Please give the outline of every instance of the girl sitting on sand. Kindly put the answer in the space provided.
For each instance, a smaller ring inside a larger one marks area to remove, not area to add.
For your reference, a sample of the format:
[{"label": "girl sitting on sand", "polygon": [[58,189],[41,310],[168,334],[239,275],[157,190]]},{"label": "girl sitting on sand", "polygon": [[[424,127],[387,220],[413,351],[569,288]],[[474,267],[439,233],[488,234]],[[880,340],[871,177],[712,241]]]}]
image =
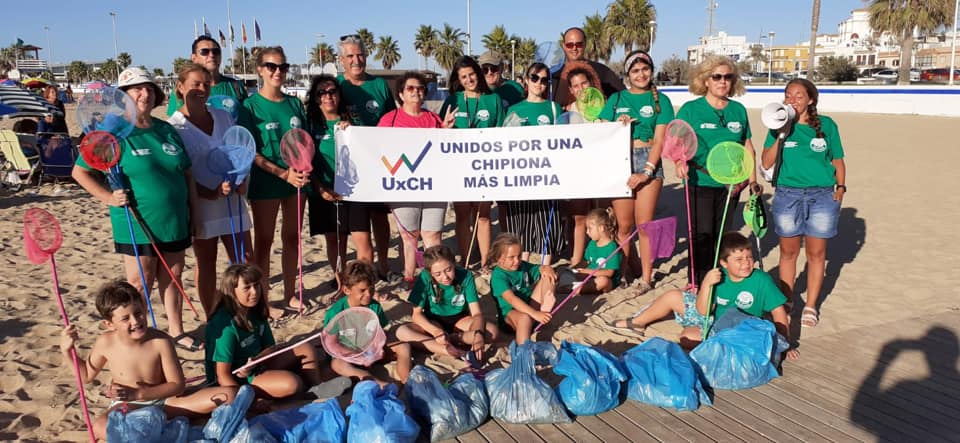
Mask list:
[{"label": "girl sitting on sand", "polygon": [[592,294],[609,292],[620,284],[620,268],[623,258],[622,251],[617,250],[618,244],[613,238],[616,232],[616,219],[611,208],[602,209],[597,208],[588,213],[586,233],[591,239],[586,248],[585,257],[587,268],[577,268],[572,270],[576,273],[577,280],[582,280],[594,270],[598,269],[591,280],[584,282],[580,293]]},{"label": "girl sitting on sand", "polygon": [[426,249],[424,253],[424,268],[419,275],[410,294],[408,301],[415,305],[413,312],[413,322],[401,326],[397,332],[398,339],[420,345],[435,354],[448,355],[459,358],[464,357],[466,353],[456,346],[450,336],[455,336],[460,344],[469,345],[474,359],[481,360],[483,347],[487,340],[495,340],[498,334],[498,329],[493,323],[484,321],[476,289],[474,276],[469,270],[456,266],[455,256],[449,246],[437,245]]},{"label": "girl sitting on sand", "polygon": [[557,275],[551,266],[543,265],[538,266],[521,260],[521,242],[514,234],[501,233],[491,247],[491,259],[495,266],[491,275],[491,290],[497,301],[498,307],[498,320],[502,328],[515,330],[517,344],[523,344],[530,338],[535,322],[546,323],[552,319],[550,312],[556,301],[554,293]]}]

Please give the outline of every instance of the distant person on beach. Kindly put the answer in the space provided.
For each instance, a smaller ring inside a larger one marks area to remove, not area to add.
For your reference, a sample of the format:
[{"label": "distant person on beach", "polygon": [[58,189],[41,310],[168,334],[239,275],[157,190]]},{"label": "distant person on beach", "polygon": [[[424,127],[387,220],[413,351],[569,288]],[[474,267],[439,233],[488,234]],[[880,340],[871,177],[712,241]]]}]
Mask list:
[{"label": "distant person on beach", "polygon": [[[236,98],[238,109],[248,95],[245,88],[241,81],[231,77],[224,76],[220,71],[222,56],[222,50],[218,42],[209,36],[201,35],[194,40],[190,57],[193,63],[203,66],[211,75],[211,83],[210,96],[223,95]],[[183,104],[182,99],[178,98],[174,87],[170,93],[166,114],[171,117]]]},{"label": "distant person on beach", "polygon": [[832,118],[818,114],[819,91],[813,83],[805,79],[793,79],[786,85],[784,103],[793,107],[798,118],[777,131],[771,130],[767,135],[762,156],[763,169],[775,168],[772,184],[776,187],[772,210],[775,230],[780,239],[779,278],[790,290],[791,302],[796,275],[796,263],[802,242],[805,247],[807,266],[807,295],[800,322],[804,327],[815,327],[819,321],[819,300],[824,277],[827,240],[836,236],[842,202],[846,189],[846,170],[843,148],[837,125]]},{"label": "distant person on beach", "polygon": [[[233,401],[237,389],[230,387],[209,387],[186,390],[183,371],[172,340],[169,335],[148,326],[143,298],[136,288],[120,280],[104,284],[94,294],[97,311],[101,318],[101,327],[106,330],[97,337],[87,357],[83,359],[77,349],[80,376],[84,383],[91,383],[103,369],[108,369],[111,379],[103,394],[112,401],[106,412],[96,418],[93,427],[94,434],[105,441],[109,413],[120,408],[132,410],[150,406],[161,407],[168,417],[185,416],[192,418],[210,414],[216,407]],[[77,326],[73,324],[64,328],[61,336],[60,349],[66,365],[72,365],[70,352],[80,339]]]},{"label": "distant person on beach", "polygon": [[[602,63],[585,59],[586,37],[582,29],[578,27],[573,27],[564,31],[562,38],[562,49],[565,55],[565,64],[578,61],[587,62],[597,75],[600,82],[602,91],[604,96],[608,96],[625,88],[621,77],[611,69]],[[561,70],[552,75],[552,90],[559,93],[563,90],[560,78]]]},{"label": "distant person on beach", "polygon": [[52,85],[49,85],[44,88],[44,97],[48,103],[52,105],[60,111],[60,115],[54,114],[46,114],[40,121],[38,127],[37,132],[45,132],[68,133],[68,129],[65,118],[65,107],[63,102],[59,99],[58,88]]},{"label": "distant person on beach", "polygon": [[505,79],[503,75],[504,61],[502,56],[499,52],[492,50],[488,50],[479,56],[477,61],[480,65],[487,83],[491,90],[501,98],[504,110],[523,100],[526,95],[523,87],[517,82],[512,79]]}]

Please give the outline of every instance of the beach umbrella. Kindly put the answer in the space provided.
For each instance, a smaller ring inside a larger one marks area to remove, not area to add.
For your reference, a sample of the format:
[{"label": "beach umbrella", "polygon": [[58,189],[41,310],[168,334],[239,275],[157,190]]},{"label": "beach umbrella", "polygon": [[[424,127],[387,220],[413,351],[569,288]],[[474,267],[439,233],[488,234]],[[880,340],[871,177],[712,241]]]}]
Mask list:
[{"label": "beach umbrella", "polygon": [[48,80],[38,77],[31,77],[33,78],[28,78],[21,81],[21,83],[24,87],[33,88],[40,88],[45,87],[51,84]]},{"label": "beach umbrella", "polygon": [[15,108],[11,106],[4,104],[0,103],[0,116],[4,116],[18,112],[19,111]]},{"label": "beach umbrella", "polygon": [[0,104],[14,108],[17,111],[3,116],[6,118],[31,117],[42,117],[46,114],[52,114],[63,115],[63,113],[40,97],[28,91],[17,87],[5,86],[0,86]]},{"label": "beach umbrella", "polygon": [[0,86],[18,86],[18,82],[14,80],[10,79],[5,79],[1,81],[0,82]]}]

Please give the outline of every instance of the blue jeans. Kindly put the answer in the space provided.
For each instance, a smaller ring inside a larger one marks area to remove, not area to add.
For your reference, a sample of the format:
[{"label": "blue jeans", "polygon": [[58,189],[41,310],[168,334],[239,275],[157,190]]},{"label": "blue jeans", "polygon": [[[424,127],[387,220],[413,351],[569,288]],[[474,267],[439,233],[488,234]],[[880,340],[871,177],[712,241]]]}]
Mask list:
[{"label": "blue jeans", "polygon": [[[641,173],[645,167],[648,160],[651,148],[647,147],[643,148],[632,148],[631,158],[632,160],[632,173]],[[664,172],[663,172],[662,164],[656,167],[654,171],[654,178],[664,179]]]},{"label": "blue jeans", "polygon": [[794,188],[778,186],[775,191],[772,210],[775,230],[778,236],[784,237],[808,236],[817,238],[828,239],[836,236],[841,203],[833,199],[834,192],[833,187]]}]

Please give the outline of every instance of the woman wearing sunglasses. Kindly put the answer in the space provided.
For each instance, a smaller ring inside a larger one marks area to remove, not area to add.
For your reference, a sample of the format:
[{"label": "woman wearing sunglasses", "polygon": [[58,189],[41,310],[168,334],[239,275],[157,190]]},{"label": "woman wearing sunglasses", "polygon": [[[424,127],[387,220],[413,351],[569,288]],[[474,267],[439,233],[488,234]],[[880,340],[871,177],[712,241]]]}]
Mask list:
[{"label": "woman wearing sunglasses", "polygon": [[282,90],[290,66],[281,47],[266,47],[257,56],[257,70],[263,85],[259,91],[244,102],[247,122],[245,126],[251,131],[257,142],[257,153],[252,170],[248,196],[251,202],[254,228],[254,263],[263,270],[264,279],[268,280],[270,276],[270,260],[278,211],[283,210],[281,231],[282,249],[281,265],[284,286],[282,309],[271,307],[271,318],[279,318],[285,311],[296,312],[299,308],[295,295],[298,258],[297,253],[297,233],[302,225],[302,217],[297,217],[298,212],[302,215],[305,199],[301,200],[298,208],[297,190],[310,182],[307,174],[288,167],[281,157],[281,139],[291,128],[302,128],[305,123],[304,106],[298,98],[285,94]]},{"label": "woman wearing sunglasses", "polygon": [[[444,102],[441,108],[440,117],[445,120],[448,114],[454,114],[454,128],[482,128],[497,127],[501,125],[504,117],[504,111],[500,97],[492,93],[476,60],[468,56],[461,58],[454,64],[449,81],[449,89],[452,93]],[[461,256],[461,265],[469,266],[467,254],[471,240],[471,224],[475,223],[478,248],[480,252],[481,263],[486,263],[490,247],[491,235],[490,209],[491,202],[454,202],[456,221],[455,231]],[[474,211],[478,211],[478,218],[474,219]]]},{"label": "woman wearing sunglasses", "polygon": [[[345,260],[349,219],[348,203],[340,203],[342,197],[334,191],[334,180],[336,169],[336,147],[334,135],[336,129],[343,129],[350,125],[350,115],[336,78],[330,75],[321,75],[313,77],[307,96],[306,105],[307,127],[313,138],[318,151],[313,160],[313,168],[311,179],[313,193],[308,196],[310,236],[323,235],[325,240],[327,258],[334,276],[341,271],[340,267]],[[337,289],[335,284],[328,288],[330,292]]]},{"label": "woman wearing sunglasses", "polygon": [[[414,283],[417,263],[416,258],[419,238],[423,238],[424,248],[439,245],[447,206],[446,202],[405,202],[389,204],[402,238],[404,265],[403,277],[406,284],[412,289]],[[421,72],[407,71],[397,81],[395,86],[397,102],[402,106],[385,114],[378,123],[378,127],[431,128],[452,128],[454,123],[454,113],[448,113],[445,120],[435,113],[423,108],[426,91],[427,79]]]},{"label": "woman wearing sunglasses", "polygon": [[[660,159],[666,126],[674,117],[673,105],[666,95],[659,93],[653,81],[654,65],[651,57],[644,51],[636,50],[628,54],[624,64],[627,89],[610,95],[598,118],[605,121],[618,121],[625,125],[631,125],[631,172],[626,185],[633,191],[633,197],[614,199],[612,203],[618,226],[617,243],[625,242],[637,225],[651,221],[663,183],[664,176]],[[639,292],[644,293],[652,289],[653,259],[650,249],[649,238],[644,230],[640,230],[637,255],[630,246],[625,246],[624,251],[626,258],[624,275],[637,276],[636,257],[640,258]]]},{"label": "woman wearing sunglasses", "polygon": [[[542,264],[550,265],[553,255],[559,254],[563,247],[566,239],[562,228],[564,224],[560,216],[557,200],[517,200],[505,202],[504,230],[518,236],[521,241],[522,260],[527,260],[530,252],[541,252],[546,245],[545,257],[542,257]],[[534,63],[526,70],[523,78],[527,95],[526,99],[510,107],[506,115],[515,114],[520,120],[522,126],[552,125],[563,111],[555,102],[548,100],[549,69],[544,63]]]},{"label": "woman wearing sunglasses", "polygon": [[[722,142],[732,141],[742,144],[751,155],[755,155],[747,113],[742,104],[729,98],[745,94],[745,88],[740,82],[736,64],[726,56],[713,55],[706,58],[692,73],[688,91],[701,98],[686,102],[677,113],[677,117],[689,123],[696,133],[698,140],[698,150],[690,162],[677,164],[678,175],[689,179],[692,191],[692,230],[694,237],[695,278],[702,278],[712,266],[714,248],[717,240],[724,211],[731,211],[735,208],[744,184],[737,186],[728,202],[725,186],[712,179],[706,169],[706,160],[711,148]],[[756,175],[752,169],[748,182],[753,192],[757,192]]]}]

